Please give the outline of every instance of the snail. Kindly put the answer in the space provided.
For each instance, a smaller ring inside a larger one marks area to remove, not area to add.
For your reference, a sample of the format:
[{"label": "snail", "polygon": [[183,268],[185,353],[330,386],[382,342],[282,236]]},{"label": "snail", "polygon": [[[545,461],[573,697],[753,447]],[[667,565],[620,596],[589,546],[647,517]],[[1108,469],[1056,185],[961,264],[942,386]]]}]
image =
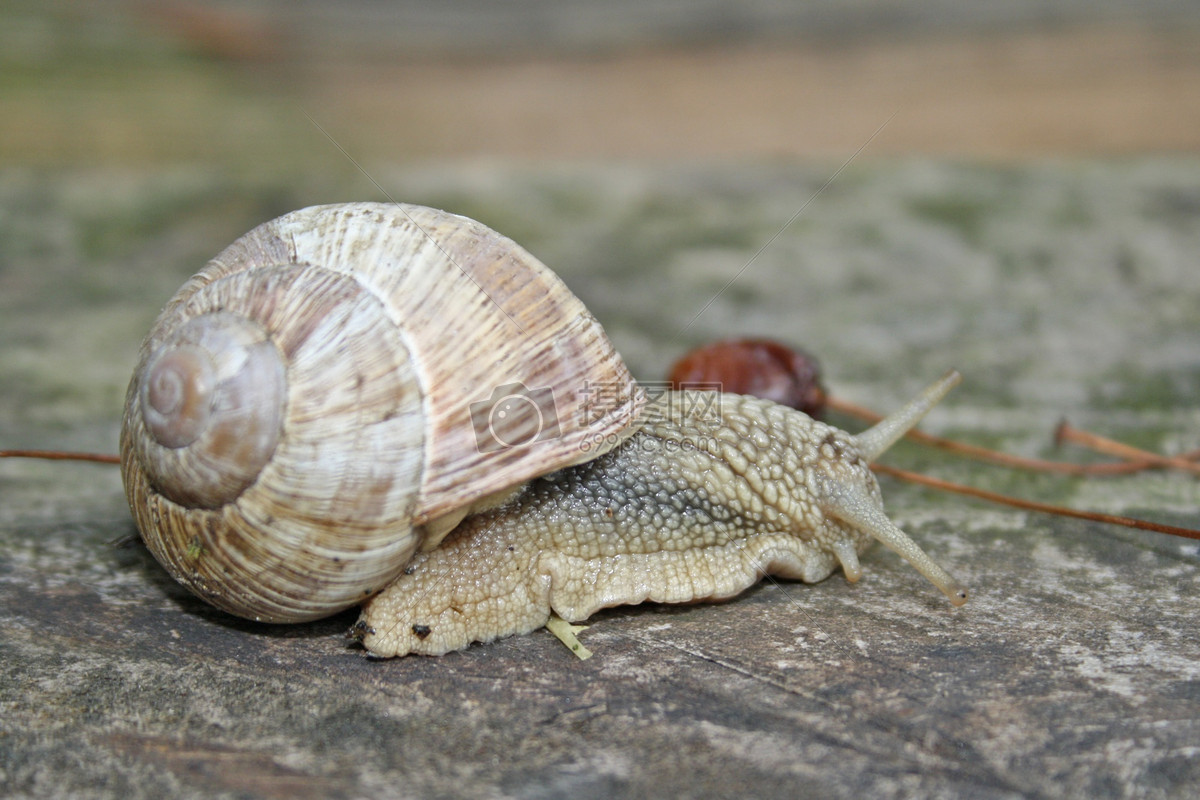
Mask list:
[{"label": "snail", "polygon": [[121,438],[122,473],[128,501],[145,544],[173,577],[205,601],[239,616],[270,622],[308,621],[364,603],[354,634],[372,655],[435,654],[542,627],[552,615],[578,622],[603,607],[646,601],[681,602],[732,597],[769,573],[814,583],[840,566],[851,582],[861,575],[858,556],[875,538],[892,548],[959,605],[967,592],[886,517],[869,463],[918,421],[960,378],[952,371],[879,425],[854,436],[771,401],[733,394],[668,390],[652,397],[635,382],[595,318],[552,272],[517,244],[473,220],[417,205],[353,203],[305,208],[258,226],[218,254],[169,301],[143,343],[127,395]]}]

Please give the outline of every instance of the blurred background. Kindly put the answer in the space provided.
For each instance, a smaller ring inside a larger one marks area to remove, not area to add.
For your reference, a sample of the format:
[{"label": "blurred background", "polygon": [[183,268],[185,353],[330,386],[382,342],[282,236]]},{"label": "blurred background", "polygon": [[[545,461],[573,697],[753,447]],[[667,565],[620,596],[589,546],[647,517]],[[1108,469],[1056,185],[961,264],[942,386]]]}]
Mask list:
[{"label": "blurred background", "polygon": [[920,154],[1006,160],[1053,156],[1196,152],[1200,147],[1200,5],[1186,0],[1007,0],[813,0],[809,2],[686,0],[454,0],[436,3],[371,0],[252,0],[247,2],[3,0],[0,11],[0,165],[136,167],[183,163],[272,174],[355,169],[347,160],[404,165],[452,160],[554,161],[821,158],[840,161],[872,139],[866,155]]},{"label": "blurred background", "polygon": [[[816,353],[832,394],[882,411],[895,408],[951,365],[967,379],[925,424],[928,431],[1021,455],[1073,460],[1093,457],[1052,443],[1060,420],[1162,453],[1200,449],[1200,4],[1192,0],[536,0],[157,2],[142,0],[0,0],[0,447],[116,452],[124,398],[141,341],[166,300],[207,260],[254,225],[307,204],[395,198],[465,213],[510,236],[552,267],[601,322],[637,379],[656,382],[688,347],[725,336],[772,335]],[[112,547],[135,532],[115,468],[0,459],[0,797],[364,796],[521,797],[718,796],[795,796],[797,784],[830,797],[1198,797],[1200,556],[1195,545],[1027,515],[888,480],[888,512],[975,593],[954,615],[897,556],[876,550],[859,587],[835,578],[812,591],[768,585],[743,601],[701,609],[614,611],[589,633],[602,655],[580,668],[547,635],[476,648],[454,663],[370,664],[345,652],[346,616],[284,634],[199,611],[140,548]],[[1200,487],[1193,474],[1144,471],[1110,481],[1007,470],[900,444],[889,463],[1027,499],[1197,527]]]}]

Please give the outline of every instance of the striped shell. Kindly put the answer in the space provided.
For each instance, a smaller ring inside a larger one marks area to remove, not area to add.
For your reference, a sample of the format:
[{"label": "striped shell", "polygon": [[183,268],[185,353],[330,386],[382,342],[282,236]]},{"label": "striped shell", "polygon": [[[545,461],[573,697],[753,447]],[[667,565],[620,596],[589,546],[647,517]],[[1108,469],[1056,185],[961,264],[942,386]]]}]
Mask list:
[{"label": "striped shell", "polygon": [[594,457],[632,432],[643,397],[598,323],[552,272],[512,241],[472,220],[417,205],[358,203],[305,208],[260,226],[233,243],[186,283],[163,311],[146,339],[127,396],[121,447],[126,493],[144,541],[173,576],[210,603],[238,615],[266,621],[295,621],[325,616],[364,600],[399,575],[418,547],[429,547],[472,507],[542,474]]}]

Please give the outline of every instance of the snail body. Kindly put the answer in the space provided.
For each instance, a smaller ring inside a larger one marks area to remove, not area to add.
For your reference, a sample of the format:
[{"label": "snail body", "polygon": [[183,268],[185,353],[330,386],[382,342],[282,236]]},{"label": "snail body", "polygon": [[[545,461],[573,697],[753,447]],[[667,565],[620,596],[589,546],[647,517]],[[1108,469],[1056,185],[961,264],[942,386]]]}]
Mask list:
[{"label": "snail body", "polygon": [[127,397],[121,452],[127,497],[144,541],[173,576],[199,596],[236,615],[268,621],[309,620],[366,602],[355,633],[374,654],[439,653],[541,626],[552,611],[573,622],[613,604],[731,597],[768,572],[816,582],[840,565],[852,581],[860,574],[857,555],[875,538],[894,548],[959,604],[964,591],[885,516],[868,463],[908,429],[958,380],[953,374],[871,430],[855,437],[769,401],[727,394],[667,392],[649,402],[594,319],[558,278],[518,245],[474,221],[422,207],[359,203],[303,209],[262,225],[224,250],[173,297],[146,339]]},{"label": "snail body", "polygon": [[772,401],[734,394],[666,392],[645,409],[641,429],[618,447],[594,460],[536,479],[508,503],[465,519],[437,549],[421,554],[393,583],[366,604],[353,633],[376,655],[438,654],[502,636],[532,631],[546,624],[551,612],[569,622],[584,620],[603,607],[648,602],[677,603],[733,597],[768,574],[815,583],[840,566],[852,583],[862,575],[857,556],[877,538],[904,557],[960,606],[967,592],[887,518],[868,462],[898,438],[959,380],[952,372],[898,412],[857,438]]}]

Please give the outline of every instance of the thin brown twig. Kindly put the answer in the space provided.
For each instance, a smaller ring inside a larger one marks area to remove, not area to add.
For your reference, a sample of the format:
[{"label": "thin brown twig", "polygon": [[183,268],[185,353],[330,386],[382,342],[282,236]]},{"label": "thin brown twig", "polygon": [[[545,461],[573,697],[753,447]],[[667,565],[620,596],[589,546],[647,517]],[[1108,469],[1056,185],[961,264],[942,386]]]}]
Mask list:
[{"label": "thin brown twig", "polygon": [[[1025,500],[881,464],[872,464],[872,470],[907,481],[1012,507],[1169,534],[1192,539],[1200,539],[1200,531],[1115,515],[1078,510],[1041,502]],[[1179,464],[1179,460],[1200,457],[1200,451],[1175,458],[1163,457],[1071,428],[1064,420],[1057,433],[1061,438],[1094,447],[1093,442],[1099,441],[1101,447],[1118,446],[1110,450],[1100,450],[1112,454],[1115,449],[1126,457],[1139,459],[1123,464],[1089,466],[1130,467],[1141,469],[1146,466],[1197,467],[1189,461]],[[1067,468],[1084,466],[1061,462],[1054,462],[1019,457],[914,431],[908,433],[912,438],[955,452],[971,455],[1008,466],[1075,473]],[[39,450],[0,450],[0,458],[28,458],[54,460],[70,460],[119,465],[119,455]],[[875,413],[845,401],[828,398],[829,405],[837,410],[872,421],[880,419]]]},{"label": "thin brown twig", "polygon": [[872,469],[877,472],[931,487],[1021,509],[1047,513],[1173,535],[1185,538],[1200,540],[1200,530],[1185,528],[1116,515],[1072,509],[1047,503],[1025,500],[881,464],[873,464]]},{"label": "thin brown twig", "polygon": [[[983,447],[932,435],[914,429],[908,432],[907,437],[948,451],[1012,468],[1033,470],[1081,476],[1115,475],[1132,473],[1152,467],[1163,466],[1161,456],[1117,463],[1091,464],[1082,464],[1017,456]],[[827,397],[826,404],[831,409],[872,422],[877,422],[884,417],[870,410],[839,398]]]},{"label": "thin brown twig", "polygon": [[120,464],[120,458],[116,455],[92,453],[83,453],[40,450],[0,450],[0,458],[26,458],[50,460],[69,460],[111,464]]},{"label": "thin brown twig", "polygon": [[1065,419],[1056,427],[1055,440],[1057,445],[1067,442],[1083,446],[1098,452],[1124,459],[1130,463],[1148,463],[1156,466],[1179,469],[1200,474],[1200,465],[1186,457],[1173,457],[1161,455],[1125,444],[1109,438],[1074,427]]}]

